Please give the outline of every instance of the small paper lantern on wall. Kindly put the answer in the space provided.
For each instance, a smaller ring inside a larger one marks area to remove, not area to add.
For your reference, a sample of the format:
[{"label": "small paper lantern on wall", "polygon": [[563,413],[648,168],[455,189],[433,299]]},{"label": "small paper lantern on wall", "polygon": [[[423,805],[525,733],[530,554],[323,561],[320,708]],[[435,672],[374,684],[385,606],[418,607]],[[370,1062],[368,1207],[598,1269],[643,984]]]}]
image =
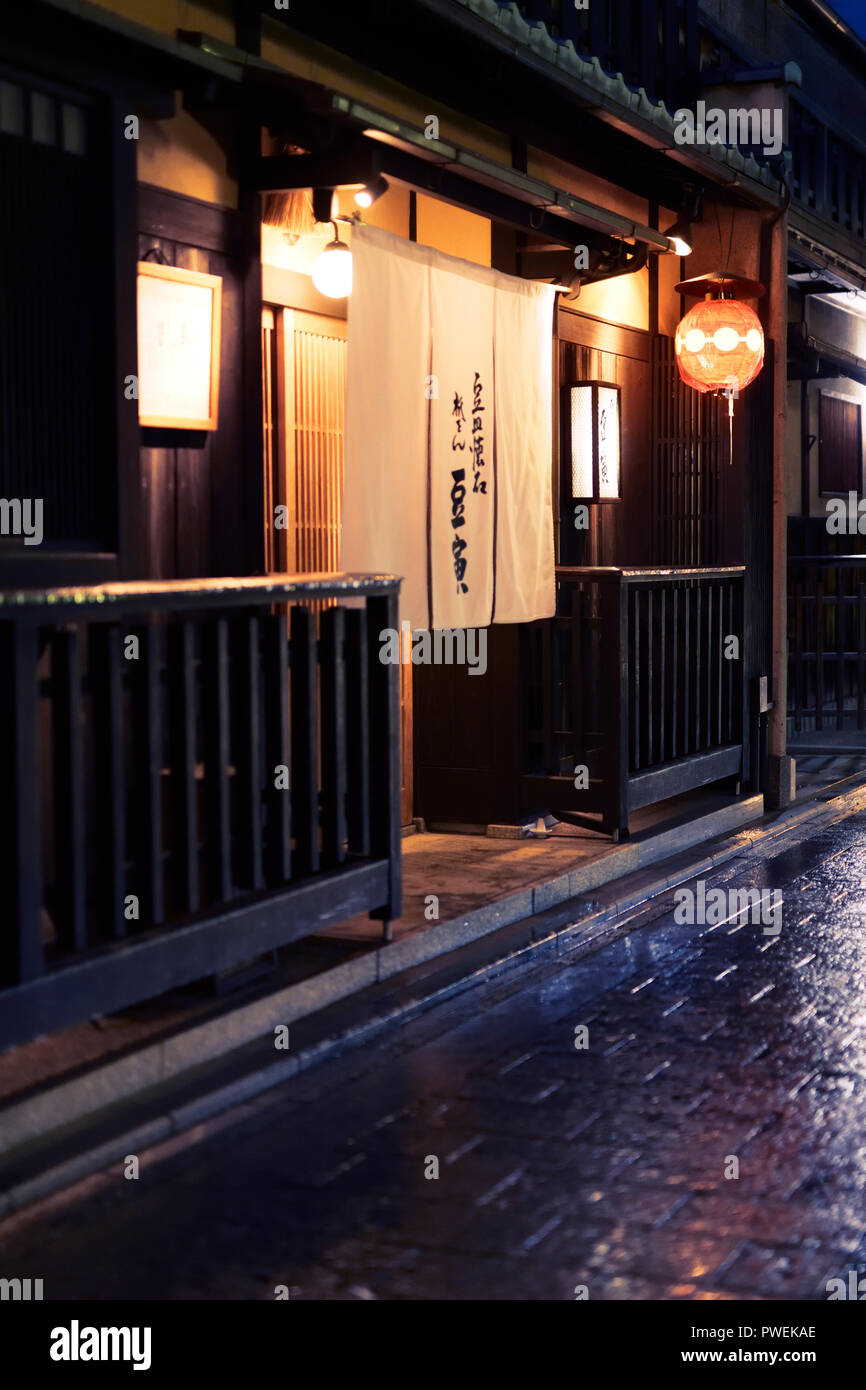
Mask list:
[{"label": "small paper lantern on wall", "polygon": [[620,386],[598,380],[566,386],[563,390],[564,459],[566,465],[563,478],[565,489],[572,501],[607,502],[620,500],[621,425],[620,420]]}]

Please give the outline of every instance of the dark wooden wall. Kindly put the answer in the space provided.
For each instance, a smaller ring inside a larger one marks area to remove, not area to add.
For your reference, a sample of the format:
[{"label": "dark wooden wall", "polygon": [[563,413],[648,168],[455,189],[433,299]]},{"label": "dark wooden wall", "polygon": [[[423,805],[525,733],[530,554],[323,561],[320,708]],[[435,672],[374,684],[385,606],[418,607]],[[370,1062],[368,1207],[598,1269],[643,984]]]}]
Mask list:
[{"label": "dark wooden wall", "polygon": [[218,429],[211,431],[141,429],[141,517],[144,577],[164,579],[255,573],[263,569],[263,474],[261,440],[261,379],[247,335],[253,335],[260,354],[261,300],[249,271],[254,248],[239,213],[144,185],[139,189],[139,256],[143,259],[148,252],[159,252],[168,264],[222,276],[222,315]]},{"label": "dark wooden wall", "polygon": [[[108,101],[43,78],[5,69],[1,75],[9,82],[5,123],[8,129],[0,129],[0,497],[40,499],[43,504],[44,541],[42,547],[24,548],[13,536],[0,538],[0,572],[9,582],[22,582],[28,563],[12,577],[15,558],[29,563],[34,577],[23,582],[43,581],[48,569],[45,555],[65,550],[85,553],[113,553],[117,549],[111,219],[112,157],[108,132]],[[80,121],[79,141],[72,145],[64,121],[72,113]],[[30,102],[42,105],[40,119],[34,120]]]},{"label": "dark wooden wall", "polygon": [[514,823],[518,812],[517,764],[520,705],[519,628],[514,625],[492,625],[487,630],[487,673],[470,676],[466,666],[418,666],[414,668],[414,812],[434,825],[460,824],[483,825],[493,822]]},{"label": "dark wooden wall", "polygon": [[[621,386],[621,502],[590,504],[589,531],[574,530],[574,504],[561,499],[558,559],[562,564],[613,565],[641,565],[651,562],[653,538],[651,477],[650,334],[614,325],[560,307],[558,317],[559,357],[559,383],[563,386],[590,380],[603,380]],[[554,488],[559,487],[560,469],[554,470]]]}]

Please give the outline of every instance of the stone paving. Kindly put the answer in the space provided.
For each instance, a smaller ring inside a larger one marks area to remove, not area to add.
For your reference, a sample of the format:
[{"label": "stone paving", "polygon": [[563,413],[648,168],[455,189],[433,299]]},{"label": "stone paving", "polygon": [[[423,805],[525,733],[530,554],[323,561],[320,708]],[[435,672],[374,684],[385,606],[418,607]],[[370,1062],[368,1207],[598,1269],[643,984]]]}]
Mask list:
[{"label": "stone paving", "polygon": [[[371,1044],[307,1072],[169,1156],[143,1153],[137,1182],[113,1171],[89,1182],[83,1193],[0,1226],[3,1273],[45,1278],[45,1298],[272,1298],[279,1284],[295,1299],[573,1299],[582,1287],[594,1299],[826,1299],[828,1279],[866,1271],[866,816],[860,813],[807,839],[733,860],[706,885],[782,890],[782,929],[772,936],[759,924],[680,925],[673,919],[671,897],[644,910],[632,932],[590,957],[567,950],[515,969],[430,1010]],[[575,1028],[588,1027],[588,1047],[575,1048]]]}]

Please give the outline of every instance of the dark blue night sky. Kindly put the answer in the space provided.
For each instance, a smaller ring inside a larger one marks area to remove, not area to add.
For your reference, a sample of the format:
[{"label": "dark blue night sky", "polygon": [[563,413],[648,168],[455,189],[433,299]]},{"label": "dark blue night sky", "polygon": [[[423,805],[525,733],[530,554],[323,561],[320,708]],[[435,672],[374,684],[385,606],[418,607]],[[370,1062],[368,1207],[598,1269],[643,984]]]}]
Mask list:
[{"label": "dark blue night sky", "polygon": [[866,39],[866,0],[834,0],[832,7],[860,36]]}]

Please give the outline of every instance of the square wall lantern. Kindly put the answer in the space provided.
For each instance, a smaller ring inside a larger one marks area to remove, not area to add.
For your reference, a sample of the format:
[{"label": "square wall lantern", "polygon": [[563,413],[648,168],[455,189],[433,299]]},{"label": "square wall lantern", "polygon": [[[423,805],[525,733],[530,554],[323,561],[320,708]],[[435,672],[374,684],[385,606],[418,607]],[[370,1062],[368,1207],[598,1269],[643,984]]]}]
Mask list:
[{"label": "square wall lantern", "polygon": [[562,391],[563,452],[563,487],[570,500],[597,503],[621,500],[620,481],[621,441],[620,386],[599,380],[565,386]]}]

